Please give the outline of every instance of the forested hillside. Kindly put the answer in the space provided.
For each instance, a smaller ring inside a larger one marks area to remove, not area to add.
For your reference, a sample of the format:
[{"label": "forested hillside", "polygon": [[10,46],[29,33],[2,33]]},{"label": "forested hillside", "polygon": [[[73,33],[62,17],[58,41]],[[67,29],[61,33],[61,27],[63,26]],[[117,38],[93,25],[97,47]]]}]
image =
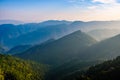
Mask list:
[{"label": "forested hillside", "polygon": [[44,76],[45,74],[48,70],[48,66],[46,65],[40,64],[30,61],[25,61],[18,58],[13,57],[8,55],[1,55],[0,53],[0,80],[44,80]]},{"label": "forested hillside", "polygon": [[112,60],[106,61],[104,63],[100,64],[90,67],[87,71],[83,72],[77,72],[67,76],[63,79],[60,80],[119,80],[120,78],[120,56],[118,57],[117,58]]}]

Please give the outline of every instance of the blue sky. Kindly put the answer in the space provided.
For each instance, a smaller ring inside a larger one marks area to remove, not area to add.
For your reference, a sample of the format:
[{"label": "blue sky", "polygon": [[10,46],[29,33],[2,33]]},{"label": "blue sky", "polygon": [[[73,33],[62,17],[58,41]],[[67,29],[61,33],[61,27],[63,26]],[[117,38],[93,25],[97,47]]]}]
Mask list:
[{"label": "blue sky", "polygon": [[120,18],[120,0],[0,0],[0,20],[6,19],[19,20],[26,22],[37,22],[47,20],[53,19],[56,20],[80,20],[84,21],[101,20],[119,20]]}]

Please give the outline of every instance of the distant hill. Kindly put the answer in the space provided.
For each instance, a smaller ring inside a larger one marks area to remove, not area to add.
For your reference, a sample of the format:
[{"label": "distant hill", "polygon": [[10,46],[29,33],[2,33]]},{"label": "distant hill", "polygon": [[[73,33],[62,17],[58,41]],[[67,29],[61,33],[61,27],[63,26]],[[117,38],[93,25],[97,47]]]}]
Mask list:
[{"label": "distant hill", "polygon": [[32,44],[30,45],[40,44],[52,38],[59,39],[57,38],[63,37],[63,36],[68,34],[71,33],[71,30],[68,30],[65,24],[61,24],[63,25],[60,25],[48,26],[40,28],[38,25],[39,28],[37,30],[24,34],[14,38],[9,39],[5,44],[11,46],[14,44],[15,45],[27,45]]},{"label": "distant hill", "polygon": [[40,64],[30,61],[25,61],[21,59],[17,58],[7,55],[1,55],[0,53],[0,80],[44,80],[44,76],[48,69],[48,66],[46,65]]},{"label": "distant hill", "polygon": [[63,21],[54,21],[50,20],[52,21],[47,21],[39,23],[33,23],[18,25],[6,24],[0,25],[0,42],[2,45],[7,47],[10,48],[20,45],[38,44],[39,44],[52,38],[59,38],[64,36],[65,35],[69,34],[74,30],[71,30],[67,25],[71,22]]},{"label": "distant hill", "polygon": [[47,20],[49,21],[44,21],[40,23],[42,26],[49,26],[54,25],[52,26],[56,25],[67,24],[71,24],[72,22],[71,21],[61,20]]},{"label": "distant hill", "polygon": [[[14,44],[9,44],[11,43],[10,40],[14,38],[17,38],[18,36],[26,34],[32,31],[36,30],[37,27],[35,27],[35,24],[31,24],[19,25],[5,24],[1,25],[0,26],[0,44],[4,46],[5,47],[6,47],[10,48],[18,45]],[[19,44],[18,42],[17,44]],[[14,42],[14,41],[13,40],[13,42]],[[21,43],[21,45],[22,45],[22,44]]]},{"label": "distant hill", "polygon": [[120,29],[96,29],[98,30],[94,30],[87,32],[87,33],[94,38],[99,41],[104,40],[106,39],[114,36],[120,34]]},{"label": "distant hill", "polygon": [[68,61],[74,58],[75,55],[77,55],[77,53],[84,50],[89,46],[90,46],[95,43],[96,43],[96,40],[95,40],[91,37],[84,33],[80,31],[77,31],[61,38],[50,43],[45,45],[38,45],[31,48],[23,53],[15,55],[16,56],[20,57],[20,58],[33,60],[39,62],[43,62],[43,63],[56,65],[57,64],[63,64],[63,63]]},{"label": "distant hill", "polygon": [[24,22],[16,20],[0,20],[0,24],[13,24],[17,25],[20,24],[24,24]]}]

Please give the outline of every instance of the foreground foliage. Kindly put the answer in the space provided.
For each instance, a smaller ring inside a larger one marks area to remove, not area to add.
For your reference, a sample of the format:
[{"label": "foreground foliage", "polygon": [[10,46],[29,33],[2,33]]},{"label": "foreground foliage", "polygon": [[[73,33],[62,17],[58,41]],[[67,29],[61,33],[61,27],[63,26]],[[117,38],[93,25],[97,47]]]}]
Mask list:
[{"label": "foreground foliage", "polygon": [[44,78],[45,73],[46,73],[48,68],[47,67],[46,65],[40,64],[35,63],[30,61],[25,61],[11,56],[5,55],[1,55],[0,53],[0,80],[43,80]]}]

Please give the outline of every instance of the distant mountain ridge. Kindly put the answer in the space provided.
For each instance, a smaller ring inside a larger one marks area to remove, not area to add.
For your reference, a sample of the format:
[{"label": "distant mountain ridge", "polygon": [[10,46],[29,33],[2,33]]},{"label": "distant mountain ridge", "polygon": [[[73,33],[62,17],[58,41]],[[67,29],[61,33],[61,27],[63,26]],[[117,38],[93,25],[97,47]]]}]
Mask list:
[{"label": "distant mountain ridge", "polygon": [[[8,24],[0,25],[0,44],[6,47],[10,48],[20,45],[33,45],[40,44],[52,38],[58,39],[64,36],[74,32],[78,30],[80,30],[84,32],[86,32],[97,29],[118,29],[120,25],[120,21],[93,21],[89,22],[77,21],[69,21],[61,20],[63,21],[55,20],[48,20],[50,21],[46,21],[38,23],[31,23],[16,25]],[[111,35],[110,33],[110,37],[112,37]],[[116,34],[120,33],[118,32],[119,33],[114,33]],[[107,33],[109,33],[108,31]]]},{"label": "distant mountain ridge", "polygon": [[65,24],[69,24],[73,22],[72,21],[60,20],[47,20],[49,21],[44,21],[40,23],[40,24],[44,26],[55,25]]}]

